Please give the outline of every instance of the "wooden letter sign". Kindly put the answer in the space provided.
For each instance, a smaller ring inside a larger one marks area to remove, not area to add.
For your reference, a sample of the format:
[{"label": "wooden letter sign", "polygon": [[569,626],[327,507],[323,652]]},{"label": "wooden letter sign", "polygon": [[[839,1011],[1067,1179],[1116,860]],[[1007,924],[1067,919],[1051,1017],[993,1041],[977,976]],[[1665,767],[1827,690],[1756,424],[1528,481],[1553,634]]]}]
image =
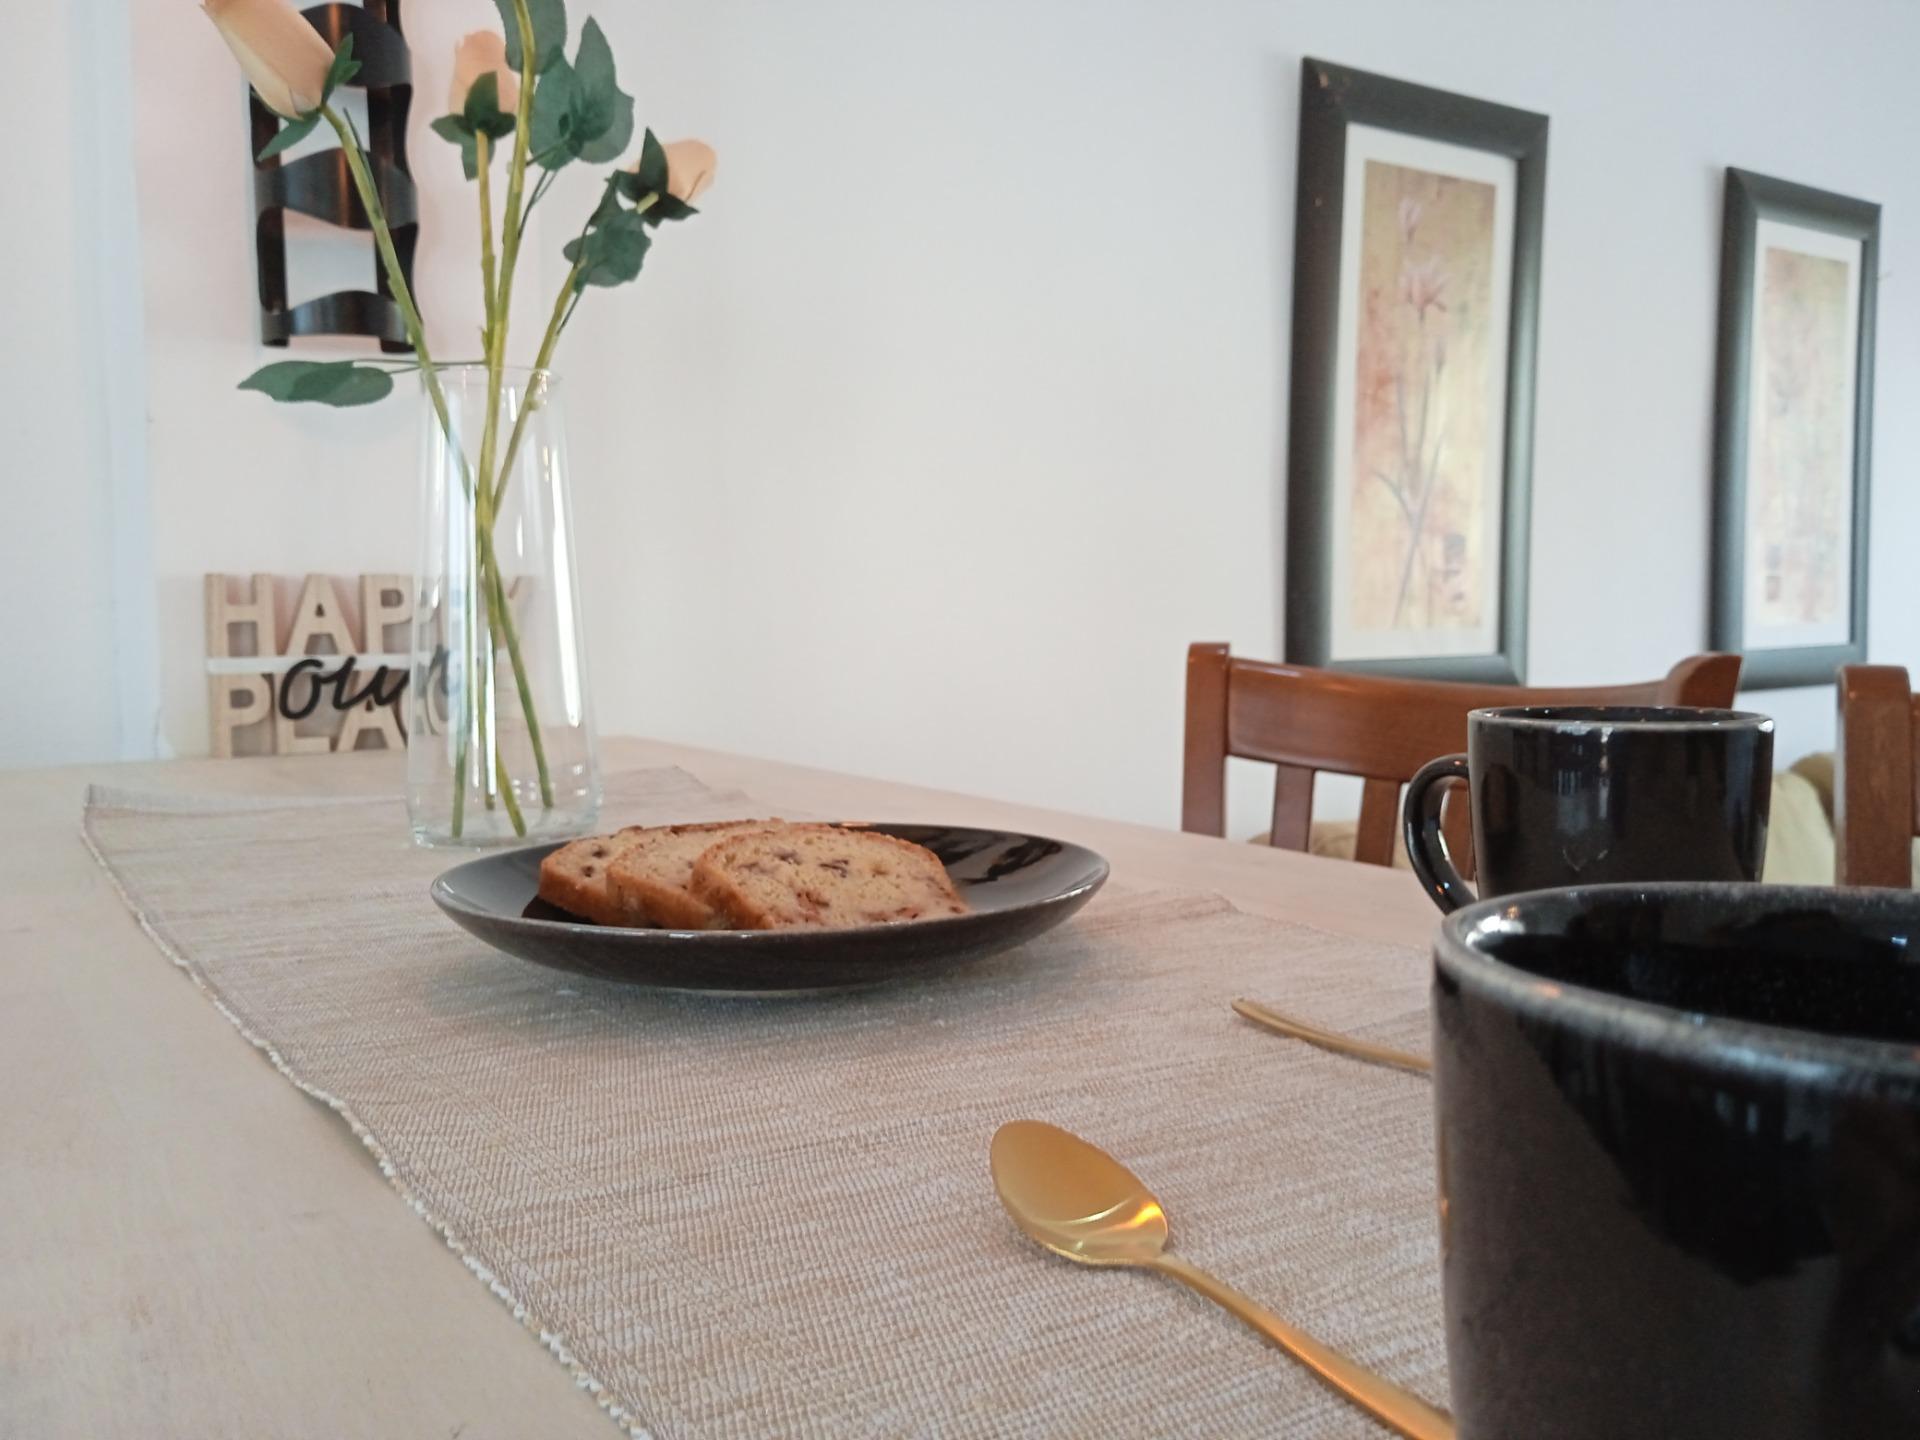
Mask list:
[{"label": "wooden letter sign", "polygon": [[395,574],[359,577],[356,614],[343,603],[332,578],[308,574],[303,581],[258,574],[246,578],[211,573],[205,577],[210,747],[214,756],[349,752],[361,748],[404,749],[405,741],[400,705],[410,674],[413,603],[410,579]]}]

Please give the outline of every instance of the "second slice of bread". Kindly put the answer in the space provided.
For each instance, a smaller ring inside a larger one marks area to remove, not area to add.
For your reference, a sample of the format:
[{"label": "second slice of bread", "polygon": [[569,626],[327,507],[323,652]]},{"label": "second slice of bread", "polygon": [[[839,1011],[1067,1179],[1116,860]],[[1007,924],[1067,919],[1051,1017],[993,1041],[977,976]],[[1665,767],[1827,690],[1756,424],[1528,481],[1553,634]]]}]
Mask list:
[{"label": "second slice of bread", "polygon": [[713,844],[732,835],[767,832],[783,826],[783,821],[768,819],[665,826],[644,831],[627,844],[609,868],[608,879],[614,898],[630,924],[689,930],[713,928],[718,920],[710,905],[689,890],[696,859]]},{"label": "second slice of bread", "polygon": [[740,929],[840,928],[962,914],[967,910],[940,860],[924,847],[876,832],[823,825],[803,825],[719,839],[693,864],[690,888],[694,897],[706,903],[728,924]]},{"label": "second slice of bread", "polygon": [[570,842],[547,855],[540,865],[538,891],[540,898],[578,917],[602,925],[615,926],[641,924],[611,889],[610,872],[619,857],[652,832],[644,827],[630,827],[608,835],[589,836]]}]

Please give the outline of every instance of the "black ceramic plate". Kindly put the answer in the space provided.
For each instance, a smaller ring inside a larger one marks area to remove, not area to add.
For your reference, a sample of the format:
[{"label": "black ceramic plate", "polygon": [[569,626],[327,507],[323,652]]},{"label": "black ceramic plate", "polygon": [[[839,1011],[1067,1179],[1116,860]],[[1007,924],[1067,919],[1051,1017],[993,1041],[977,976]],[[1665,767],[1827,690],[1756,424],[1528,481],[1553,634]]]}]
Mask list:
[{"label": "black ceramic plate", "polygon": [[1109,866],[1097,853],[1062,841],[1004,831],[914,824],[871,824],[867,828],[922,844],[941,859],[969,908],[968,914],[845,930],[677,931],[602,927],[581,921],[537,898],[538,865],[556,844],[492,854],[457,866],[432,882],[432,899],[460,926],[502,952],[540,964],[609,980],[689,990],[774,994],[856,987],[942,970],[1011,948],[1057,925],[1084,905],[1106,880]]}]

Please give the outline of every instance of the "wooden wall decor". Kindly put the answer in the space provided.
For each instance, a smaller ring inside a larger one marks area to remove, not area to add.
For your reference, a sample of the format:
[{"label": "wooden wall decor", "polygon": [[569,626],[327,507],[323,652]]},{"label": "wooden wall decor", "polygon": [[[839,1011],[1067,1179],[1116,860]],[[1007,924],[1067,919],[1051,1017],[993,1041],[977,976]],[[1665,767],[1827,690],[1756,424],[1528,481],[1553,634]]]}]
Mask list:
[{"label": "wooden wall decor", "polygon": [[[349,230],[371,231],[341,150],[337,146],[290,159],[278,156],[255,162],[256,241],[262,342],[283,348],[293,336],[345,335],[377,337],[384,352],[409,352],[404,323],[371,243],[366,246],[376,289],[339,291],[289,306],[284,217],[291,210]],[[302,12],[334,49],[350,34],[361,70],[346,86],[365,90],[368,129],[362,140],[404,273],[411,285],[418,230],[418,200],[407,157],[406,132],[412,94],[409,51],[402,34],[399,0],[365,0],[364,4],[325,3]],[[251,153],[256,156],[277,132],[282,121],[249,90]]]},{"label": "wooden wall decor", "polygon": [[411,665],[413,594],[411,577],[394,574],[364,575],[343,588],[357,603],[343,604],[342,586],[323,574],[297,579],[260,574],[243,577],[209,573],[205,578],[210,751],[216,758],[276,754],[337,754],[367,748],[404,749],[403,703]]}]

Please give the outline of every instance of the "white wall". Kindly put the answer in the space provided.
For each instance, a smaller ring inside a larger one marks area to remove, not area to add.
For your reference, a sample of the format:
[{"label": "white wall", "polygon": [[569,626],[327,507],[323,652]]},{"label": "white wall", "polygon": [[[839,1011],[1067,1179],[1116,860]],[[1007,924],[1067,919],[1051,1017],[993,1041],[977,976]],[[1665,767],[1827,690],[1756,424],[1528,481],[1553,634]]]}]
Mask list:
[{"label": "white wall", "polygon": [[[1643,678],[1705,644],[1714,334],[1723,167],[1733,163],[1883,202],[1871,609],[1873,658],[1920,665],[1920,581],[1906,553],[1920,526],[1920,433],[1909,398],[1920,379],[1920,296],[1899,277],[1920,270],[1918,99],[1908,71],[1920,47],[1920,10],[1896,3],[1386,3],[776,3],[606,0],[597,8],[614,39],[651,56],[644,108],[662,130],[706,133],[723,157],[708,213],[662,241],[645,291],[585,314],[562,365],[645,415],[655,447],[588,427],[576,449],[582,502],[603,517],[584,554],[603,716],[615,726],[1166,823],[1177,817],[1183,650],[1189,639],[1226,638],[1248,654],[1277,654],[1299,59],[1307,54],[1549,113],[1551,129],[1538,393],[1530,679],[1551,684]],[[1832,690],[1751,695],[1779,719],[1783,758],[1832,744]],[[1239,788],[1236,829],[1257,825],[1265,790]]]},{"label": "white wall", "polygon": [[[1365,0],[1347,3],[850,0],[601,0],[594,5],[656,130],[709,137],[721,150],[720,180],[701,218],[663,234],[639,287],[591,297],[565,347],[591,648],[602,725],[1163,823],[1176,820],[1183,650],[1191,638],[1225,638],[1247,653],[1278,653],[1297,73],[1304,53],[1549,113],[1552,118],[1538,396],[1530,679],[1560,683],[1647,677],[1705,642],[1713,341],[1722,167],[1735,163],[1885,204],[1874,456],[1873,655],[1920,667],[1920,584],[1900,541],[1920,531],[1920,434],[1906,398],[1920,379],[1920,301],[1899,276],[1920,268],[1920,171],[1910,159],[1920,102],[1906,72],[1920,46],[1920,12],[1896,0],[1820,4]],[[154,535],[170,740],[203,746],[198,577],[203,570],[405,568],[411,563],[412,407],[339,414],[278,409],[229,387],[257,362],[239,83],[206,23],[188,6],[136,5]],[[464,1],[408,11],[422,73],[414,152],[428,212],[421,285],[442,338],[471,333],[470,199],[450,152],[424,131],[444,82],[446,42],[491,9]],[[1779,717],[1785,756],[1831,743],[1830,689],[1752,696]],[[583,175],[549,201],[548,286],[559,281],[558,239],[587,200]]]},{"label": "white wall", "polygon": [[9,17],[9,45],[25,58],[0,90],[0,127],[14,139],[6,175],[8,220],[0,248],[6,279],[0,290],[0,395],[5,397],[4,461],[0,461],[0,669],[0,764],[45,764],[146,753],[151,748],[155,701],[145,481],[139,460],[139,295],[127,94],[126,18],[110,0],[79,0],[70,6],[30,6]]}]

